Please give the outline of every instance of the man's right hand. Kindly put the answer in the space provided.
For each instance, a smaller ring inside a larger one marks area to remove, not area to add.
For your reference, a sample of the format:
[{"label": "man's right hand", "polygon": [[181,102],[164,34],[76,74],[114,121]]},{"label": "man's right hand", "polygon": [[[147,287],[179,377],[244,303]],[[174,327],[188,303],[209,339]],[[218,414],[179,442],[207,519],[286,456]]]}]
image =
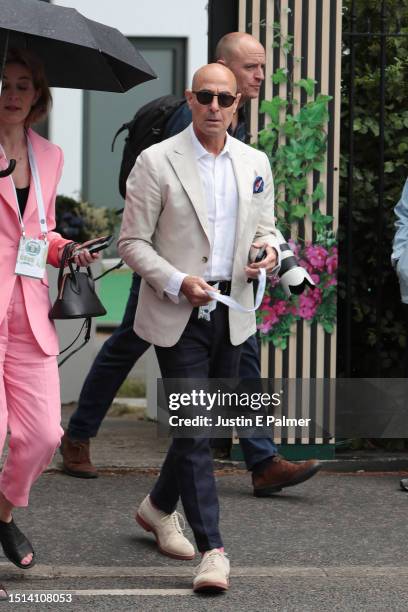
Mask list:
[{"label": "man's right hand", "polygon": [[211,299],[207,293],[206,290],[214,291],[214,287],[206,283],[201,277],[195,276],[186,276],[183,281],[180,290],[185,296],[190,303],[195,307],[205,305],[209,303]]}]

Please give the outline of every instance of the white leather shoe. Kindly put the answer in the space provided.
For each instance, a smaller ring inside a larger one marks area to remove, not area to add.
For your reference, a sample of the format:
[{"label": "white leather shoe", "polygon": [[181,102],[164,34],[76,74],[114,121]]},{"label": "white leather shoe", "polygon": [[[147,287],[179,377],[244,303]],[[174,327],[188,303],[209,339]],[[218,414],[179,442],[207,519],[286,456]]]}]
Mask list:
[{"label": "white leather shoe", "polygon": [[[160,552],[172,558],[184,560],[192,560],[195,556],[195,551],[193,546],[183,534],[184,525],[185,525],[183,516],[179,513],[175,512],[168,514],[155,508],[150,500],[150,496],[147,496],[141,504],[136,514],[136,520],[143,529],[154,533]],[[183,522],[183,527],[180,526],[179,520]]]},{"label": "white leather shoe", "polygon": [[229,584],[230,563],[225,554],[217,549],[213,549],[205,553],[200,564],[196,570],[196,576],[193,582],[193,590],[196,592],[222,592],[228,590]]}]

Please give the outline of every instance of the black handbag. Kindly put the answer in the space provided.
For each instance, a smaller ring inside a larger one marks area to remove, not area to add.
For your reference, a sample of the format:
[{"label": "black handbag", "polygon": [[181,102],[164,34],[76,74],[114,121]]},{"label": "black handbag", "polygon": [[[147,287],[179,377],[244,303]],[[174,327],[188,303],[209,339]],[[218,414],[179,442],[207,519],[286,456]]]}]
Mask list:
[{"label": "black handbag", "polygon": [[[52,319],[69,319],[84,318],[102,316],[106,314],[106,310],[100,301],[95,291],[95,285],[92,273],[91,268],[87,266],[86,271],[81,271],[78,265],[75,270],[70,257],[73,249],[73,244],[71,243],[65,246],[61,260],[58,278],[58,295],[56,300],[50,311],[49,316]],[[64,273],[66,265],[68,265],[68,271]]]},{"label": "black handbag", "polygon": [[86,344],[89,340],[91,328],[91,318],[105,315],[107,311],[99,299],[95,291],[95,283],[92,274],[91,268],[87,266],[86,271],[81,271],[79,266],[74,267],[71,257],[73,249],[77,246],[75,243],[69,243],[65,247],[62,255],[58,278],[58,295],[49,313],[49,318],[60,320],[85,318],[84,323],[80,330],[78,335],[72,343],[61,352],[61,354],[70,348],[75,342],[86,325],[86,330],[84,343],[61,361],[59,366]]}]

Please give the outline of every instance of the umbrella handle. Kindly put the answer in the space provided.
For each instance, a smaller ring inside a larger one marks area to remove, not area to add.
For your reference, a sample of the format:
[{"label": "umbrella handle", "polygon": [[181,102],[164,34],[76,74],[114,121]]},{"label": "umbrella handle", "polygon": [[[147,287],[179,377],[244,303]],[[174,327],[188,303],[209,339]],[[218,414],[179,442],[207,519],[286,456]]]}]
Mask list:
[{"label": "umbrella handle", "polygon": [[4,170],[0,170],[0,178],[6,177],[10,175],[14,170],[16,166],[16,160],[12,159],[11,159],[9,163],[9,164],[8,168]]}]

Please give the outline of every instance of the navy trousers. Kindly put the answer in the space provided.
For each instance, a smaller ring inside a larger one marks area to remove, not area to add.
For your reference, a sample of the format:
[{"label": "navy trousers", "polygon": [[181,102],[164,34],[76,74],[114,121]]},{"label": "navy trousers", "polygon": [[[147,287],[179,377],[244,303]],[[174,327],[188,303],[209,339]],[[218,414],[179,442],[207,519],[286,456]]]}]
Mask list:
[{"label": "navy trousers", "polygon": [[[105,342],[101,348],[87,376],[80,394],[78,405],[69,422],[67,433],[71,439],[86,439],[96,436],[99,428],[118,390],[126,378],[135,363],[151,345],[136,335],[133,329],[134,319],[137,306],[141,279],[138,275],[134,274],[128,300],[122,322]],[[277,454],[277,449],[273,442],[270,438],[241,438],[240,442],[247,468],[251,470],[255,464]],[[259,352],[256,337],[252,336],[242,346],[239,376],[245,378],[260,378]]]},{"label": "navy trousers", "polygon": [[[175,437],[169,449],[158,479],[150,495],[155,506],[167,513],[173,512],[180,498],[186,515],[195,537],[198,549],[202,552],[223,546],[218,526],[219,510],[209,438],[191,438],[185,439]],[[211,314],[211,321],[198,319],[198,308],[194,308],[189,321],[178,343],[171,347],[155,347],[163,379],[178,378],[202,379],[213,378],[234,378],[238,377],[241,346],[233,346],[229,340],[228,310],[226,306],[219,304]]]}]

